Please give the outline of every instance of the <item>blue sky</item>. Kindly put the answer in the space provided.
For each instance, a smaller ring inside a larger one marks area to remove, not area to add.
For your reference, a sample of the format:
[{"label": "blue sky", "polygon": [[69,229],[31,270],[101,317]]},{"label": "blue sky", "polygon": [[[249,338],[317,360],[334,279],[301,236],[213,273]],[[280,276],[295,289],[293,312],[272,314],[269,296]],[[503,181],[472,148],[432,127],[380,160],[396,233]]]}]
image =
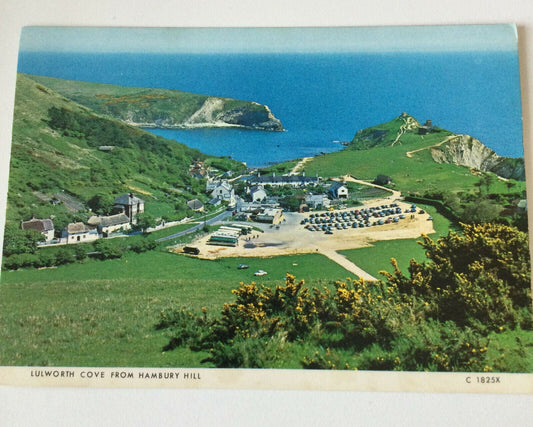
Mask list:
[{"label": "blue sky", "polygon": [[20,51],[107,52],[192,53],[242,53],[343,52],[399,52],[480,51],[488,51],[517,50],[517,38],[515,25],[458,25],[450,26],[359,27],[315,28],[127,28],[101,27],[25,27],[21,32]]}]

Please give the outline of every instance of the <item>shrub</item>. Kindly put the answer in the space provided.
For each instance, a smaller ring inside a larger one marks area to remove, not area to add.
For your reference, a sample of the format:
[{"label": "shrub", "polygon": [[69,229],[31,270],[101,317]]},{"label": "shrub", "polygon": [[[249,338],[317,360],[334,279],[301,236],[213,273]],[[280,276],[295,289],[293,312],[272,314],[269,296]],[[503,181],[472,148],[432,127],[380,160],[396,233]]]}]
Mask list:
[{"label": "shrub", "polygon": [[3,269],[8,270],[15,270],[20,268],[31,267],[38,263],[38,256],[33,254],[27,253],[22,253],[20,254],[15,254],[8,257],[3,257]]},{"label": "shrub", "polygon": [[49,267],[53,266],[55,261],[55,257],[53,254],[48,251],[44,250],[39,250],[37,260],[34,265],[36,267]]},{"label": "shrub", "polygon": [[55,265],[61,265],[70,263],[74,262],[74,255],[73,251],[66,247],[61,247],[57,252],[55,258]]},{"label": "shrub", "polygon": [[83,245],[75,245],[73,250],[75,259],[78,261],[82,261],[87,258],[87,251],[85,246]]},{"label": "shrub", "polygon": [[143,239],[136,242],[129,246],[130,250],[136,253],[140,253],[147,252],[147,251],[155,249],[157,245],[153,240]]},{"label": "shrub", "polygon": [[362,352],[361,356],[358,360],[358,369],[418,371],[422,370],[435,371],[486,371],[491,370],[490,363],[487,359],[487,353],[488,339],[480,335],[470,328],[462,329],[453,322],[441,323],[430,319],[430,321],[416,324],[406,325],[391,342],[388,351],[384,351],[382,347],[375,345]]},{"label": "shrub", "polygon": [[119,242],[114,242],[110,240],[102,239],[97,239],[93,244],[95,251],[99,252],[98,258],[102,260],[110,259],[121,258],[123,254],[123,252],[118,243]]},{"label": "shrub", "polygon": [[496,330],[503,324],[516,324],[521,321],[520,308],[531,306],[529,249],[527,235],[512,227],[491,223],[480,225],[464,225],[463,235],[453,232],[435,242],[425,235],[422,244],[430,261],[422,264],[412,260],[409,269],[409,278],[404,275],[393,261],[394,274],[383,272],[388,282],[398,287],[400,292],[422,298],[431,304],[432,316],[442,321],[451,320],[459,324],[480,327],[486,327]]}]

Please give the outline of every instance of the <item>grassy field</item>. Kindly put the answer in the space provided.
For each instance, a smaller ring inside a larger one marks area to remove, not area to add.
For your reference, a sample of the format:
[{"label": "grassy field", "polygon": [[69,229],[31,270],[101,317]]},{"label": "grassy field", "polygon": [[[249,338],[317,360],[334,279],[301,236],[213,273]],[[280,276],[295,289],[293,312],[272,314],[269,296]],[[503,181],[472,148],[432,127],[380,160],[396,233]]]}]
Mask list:
[{"label": "grassy field", "polygon": [[[431,158],[428,150],[415,153],[410,159],[405,153],[411,149],[403,145],[397,145],[393,147],[376,147],[369,150],[362,150],[358,151],[346,150],[313,158],[305,167],[306,174],[313,175],[317,173],[321,176],[337,176],[350,174],[357,178],[367,180],[374,180],[378,174],[390,175],[396,188],[401,189],[402,193],[420,193],[444,191],[475,191],[475,184],[479,182],[480,177],[471,173],[468,168],[449,164],[437,164]],[[505,182],[495,179],[490,188],[491,193],[505,193],[509,192]],[[525,182],[516,182],[513,191],[521,191],[525,189]]]},{"label": "grassy field", "polygon": [[[29,269],[2,273],[0,289],[0,342],[8,344],[0,347],[0,365],[108,366],[200,366],[200,361],[207,355],[178,349],[164,354],[161,349],[168,341],[168,337],[154,328],[161,309],[187,307],[198,312],[202,306],[216,313],[224,303],[233,300],[232,290],[241,282],[255,281],[269,285],[282,284],[287,271],[304,278],[309,286],[324,286],[334,278],[342,279],[350,275],[346,270],[321,255],[311,254],[260,259],[242,258],[230,258],[208,261],[167,253],[154,251],[141,254],[128,253],[122,259],[105,261],[87,260],[83,263],[42,270]],[[267,271],[269,275],[256,279],[252,274],[260,268]],[[244,262],[251,267],[241,271],[235,267]]]}]

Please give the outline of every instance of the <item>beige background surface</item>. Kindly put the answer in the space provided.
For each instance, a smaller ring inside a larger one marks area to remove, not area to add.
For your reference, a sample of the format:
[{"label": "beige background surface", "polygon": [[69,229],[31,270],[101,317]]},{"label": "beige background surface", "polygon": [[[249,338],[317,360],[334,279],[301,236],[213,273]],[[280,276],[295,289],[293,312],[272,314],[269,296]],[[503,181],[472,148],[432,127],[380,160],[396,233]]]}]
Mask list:
[{"label": "beige background surface", "polygon": [[[531,425],[533,417],[533,395],[515,395],[471,394],[465,395],[417,393],[320,392],[261,390],[252,391],[220,390],[89,389],[0,387],[0,425],[273,425],[516,425]],[[528,177],[532,176],[531,138],[532,134],[530,105],[533,93],[533,2],[529,0],[370,0],[272,0],[267,2],[234,0],[165,0],[154,2],[134,0],[94,0],[82,3],[65,0],[0,0],[0,151],[0,224],[4,222],[10,134],[13,108],[15,72],[20,28],[27,25],[156,26],[337,26],[487,23],[517,23],[519,29],[523,98],[524,136]]]}]

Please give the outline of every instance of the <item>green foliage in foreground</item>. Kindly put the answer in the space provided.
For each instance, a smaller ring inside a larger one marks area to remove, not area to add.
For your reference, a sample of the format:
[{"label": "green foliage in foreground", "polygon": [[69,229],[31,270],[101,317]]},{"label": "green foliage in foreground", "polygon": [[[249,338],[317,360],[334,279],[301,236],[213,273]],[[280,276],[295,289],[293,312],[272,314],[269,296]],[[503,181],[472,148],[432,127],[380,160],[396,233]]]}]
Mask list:
[{"label": "green foliage in foreground", "polygon": [[171,338],[164,350],[187,346],[192,350],[210,353],[204,360],[218,367],[247,367],[251,368],[282,367],[298,353],[303,368],[336,369],[462,371],[503,371],[518,372],[532,369],[531,350],[518,339],[516,348],[504,350],[490,341],[498,342],[498,335],[509,329],[520,335],[523,330],[529,331],[527,346],[533,346],[529,255],[527,235],[507,226],[491,224],[476,226],[464,226],[463,236],[453,232],[435,242],[426,237],[423,244],[431,261],[426,263],[411,262],[407,277],[396,266],[394,274],[385,273],[386,280],[379,283],[349,280],[336,282],[334,290],[305,287],[303,281],[297,282],[293,275],[287,275],[285,286],[267,287],[241,283],[240,287],[232,291],[236,296],[236,302],[224,304],[220,317],[208,316],[206,307],[199,316],[187,310],[167,310],[161,313],[158,329],[169,329]]}]

